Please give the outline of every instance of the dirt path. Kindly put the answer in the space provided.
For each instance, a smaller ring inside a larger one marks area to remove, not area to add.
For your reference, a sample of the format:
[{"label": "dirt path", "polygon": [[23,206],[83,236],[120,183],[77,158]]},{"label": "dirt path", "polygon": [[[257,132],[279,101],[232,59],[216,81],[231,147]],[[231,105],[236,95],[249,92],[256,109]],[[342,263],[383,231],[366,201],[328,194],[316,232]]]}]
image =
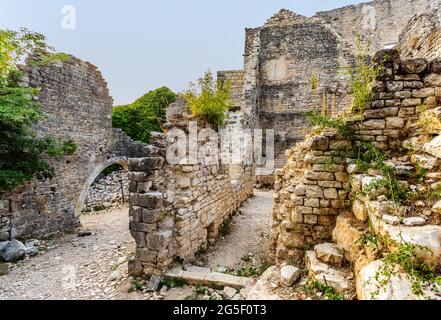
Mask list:
[{"label": "dirt path", "polygon": [[89,215],[82,217],[82,222],[85,229],[94,232],[91,237],[79,238],[75,235],[67,235],[55,240],[53,245],[45,252],[31,259],[21,262],[12,269],[8,275],[0,277],[0,299],[111,299],[124,299],[127,294],[127,257],[133,254],[135,246],[134,241],[129,232],[128,225],[129,221],[127,208],[123,208],[97,215]]},{"label": "dirt path", "polygon": [[215,269],[221,267],[233,269],[246,262],[253,262],[253,264],[259,264],[265,259],[268,251],[270,233],[272,206],[273,208],[273,192],[259,191],[255,189],[255,195],[247,201],[241,209],[239,214],[233,217],[230,226],[230,233],[211,248],[205,257],[204,266]]}]

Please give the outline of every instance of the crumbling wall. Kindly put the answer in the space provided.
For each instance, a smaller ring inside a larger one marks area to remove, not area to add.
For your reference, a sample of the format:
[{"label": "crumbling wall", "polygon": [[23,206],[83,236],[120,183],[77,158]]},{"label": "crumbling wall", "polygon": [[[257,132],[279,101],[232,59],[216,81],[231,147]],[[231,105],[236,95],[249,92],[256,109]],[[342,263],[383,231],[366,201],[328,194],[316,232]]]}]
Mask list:
[{"label": "crumbling wall", "polygon": [[87,212],[100,211],[121,206],[128,202],[128,198],[129,194],[128,173],[126,170],[119,170],[106,175],[99,175],[90,187],[86,197],[83,212]]},{"label": "crumbling wall", "polygon": [[411,20],[400,36],[400,41],[398,48],[402,57],[411,58],[421,57],[419,58],[433,59],[441,56],[441,22],[437,12],[432,12],[416,16]]},{"label": "crumbling wall", "polygon": [[88,189],[101,170],[110,165],[125,160],[129,157],[141,156],[147,152],[145,145],[133,141],[121,131],[113,129],[111,122],[113,99],[110,97],[106,82],[96,67],[89,63],[71,57],[66,61],[46,66],[27,65],[22,67],[24,73],[23,84],[29,86],[38,88],[40,92],[38,98],[46,118],[35,125],[35,130],[40,136],[50,135],[59,140],[72,140],[78,147],[76,154],[58,159],[52,159],[51,163],[55,169],[56,175],[52,180],[30,182],[11,193],[0,195],[1,203],[1,219],[0,240],[31,237],[44,237],[60,231],[67,231],[78,226],[78,216],[81,212]]},{"label": "crumbling wall", "polygon": [[[354,135],[350,139],[342,137],[337,131],[329,130],[309,137],[306,141],[287,151],[288,163],[284,168],[276,172],[276,190],[271,252],[273,260],[278,263],[294,261],[298,263],[303,260],[303,250],[307,247],[331,240],[337,217],[349,210],[342,206],[347,197],[346,183],[356,170],[356,157],[354,145],[369,141],[387,154],[396,153],[405,147],[416,151],[412,159],[405,157],[391,159],[396,170],[415,170],[418,162],[433,164],[431,169],[435,168],[434,150],[430,151],[433,155],[429,156],[423,152],[430,150],[430,142],[436,134],[426,134],[419,121],[422,111],[419,107],[423,106],[438,117],[441,103],[441,72],[439,59],[428,61],[424,59],[401,59],[396,49],[377,52],[373,59],[374,63],[383,65],[383,70],[372,87],[373,93],[373,102],[366,106],[362,121],[348,121],[348,125],[352,128]],[[340,239],[340,244],[348,250],[354,246],[350,237]],[[375,171],[372,175],[357,184],[368,184],[375,180]],[[366,222],[366,215],[356,215],[361,217],[358,225]],[[437,183],[439,175],[434,174],[431,181]],[[337,232],[337,238],[347,233]],[[341,224],[345,224],[345,220],[341,218]],[[441,244],[434,246],[436,251]],[[411,160],[416,162],[408,164]]]},{"label": "crumbling wall", "polygon": [[[175,141],[162,135],[154,135],[154,143],[158,148],[158,152],[148,158],[142,159],[131,159],[129,163],[130,195],[130,228],[137,244],[137,250],[135,259],[129,263],[129,270],[132,275],[143,275],[161,274],[175,261],[192,261],[197,253],[205,248],[216,239],[222,229],[223,224],[237,211],[243,202],[253,194],[253,182],[254,170],[253,166],[206,163],[203,157],[198,157],[198,162],[194,164],[176,164],[168,163],[165,158],[166,151]],[[189,118],[178,118],[168,125],[169,132],[180,129],[188,133]],[[215,142],[203,139],[199,136],[198,152],[206,152]],[[203,121],[198,119],[199,133],[203,130],[212,128]]]}]

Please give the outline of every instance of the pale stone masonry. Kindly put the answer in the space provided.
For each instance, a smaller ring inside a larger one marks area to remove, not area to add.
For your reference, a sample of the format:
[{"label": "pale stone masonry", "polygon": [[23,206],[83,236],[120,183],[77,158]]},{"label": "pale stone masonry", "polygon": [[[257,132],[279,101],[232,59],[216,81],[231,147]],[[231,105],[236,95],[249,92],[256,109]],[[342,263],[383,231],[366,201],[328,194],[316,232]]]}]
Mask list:
[{"label": "pale stone masonry", "polygon": [[411,58],[419,57],[420,58],[433,59],[441,56],[441,31],[440,24],[441,10],[423,14],[414,17],[409,23],[400,36],[399,50],[402,57]]},{"label": "pale stone masonry", "polygon": [[[253,127],[267,129],[274,129],[276,133],[276,168],[282,168],[286,162],[285,151],[304,139],[305,134],[309,128],[304,116],[306,112],[322,107],[325,100],[328,108],[336,113],[347,109],[351,103],[347,79],[344,75],[343,68],[351,65],[356,47],[356,39],[359,35],[364,43],[371,42],[372,53],[397,43],[400,35],[414,15],[428,12],[432,14],[431,23],[439,26],[441,1],[411,0],[376,0],[373,1],[322,12],[310,17],[301,16],[288,10],[282,10],[267,21],[262,27],[246,29],[244,60],[244,76],[241,107],[249,116],[249,120]],[[433,46],[432,38],[427,35],[429,28],[425,22],[421,24],[428,38],[416,36],[417,46],[423,52],[427,46]],[[311,82],[314,77],[319,87],[314,90]],[[415,36],[413,28],[409,33]],[[238,99],[235,92],[234,100]]]}]

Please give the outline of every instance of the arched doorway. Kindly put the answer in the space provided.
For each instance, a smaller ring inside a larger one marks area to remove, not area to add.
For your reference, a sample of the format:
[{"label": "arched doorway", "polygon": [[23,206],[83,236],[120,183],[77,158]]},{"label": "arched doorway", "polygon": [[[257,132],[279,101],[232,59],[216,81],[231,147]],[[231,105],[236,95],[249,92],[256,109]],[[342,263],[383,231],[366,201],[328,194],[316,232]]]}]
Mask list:
[{"label": "arched doorway", "polygon": [[125,157],[114,157],[105,161],[94,168],[92,172],[90,172],[86,181],[83,186],[81,193],[77,200],[75,208],[75,216],[78,217],[82,214],[85,205],[85,201],[91,186],[99,175],[107,168],[115,164],[119,165],[126,170],[128,169],[128,159]]}]

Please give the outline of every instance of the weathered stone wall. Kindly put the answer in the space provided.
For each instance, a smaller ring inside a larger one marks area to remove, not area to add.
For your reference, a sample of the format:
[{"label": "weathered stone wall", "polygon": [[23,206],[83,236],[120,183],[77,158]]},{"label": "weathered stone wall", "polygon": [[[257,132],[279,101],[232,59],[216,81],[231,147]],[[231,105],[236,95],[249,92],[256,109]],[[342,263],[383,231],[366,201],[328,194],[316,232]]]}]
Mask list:
[{"label": "weathered stone wall", "polygon": [[73,140],[78,146],[77,154],[50,161],[56,170],[56,175],[51,181],[33,181],[10,194],[1,195],[2,203],[1,216],[2,226],[0,236],[1,240],[16,238],[47,236],[60,231],[66,231],[79,225],[77,217],[81,212],[88,189],[98,174],[106,167],[116,162],[127,161],[127,157],[141,156],[147,152],[146,146],[133,141],[121,131],[112,129],[111,120],[113,100],[109,95],[107,84],[96,67],[71,56],[67,61],[48,66],[22,66],[25,76],[22,82],[26,85],[40,89],[39,101],[46,118],[35,125],[36,133],[42,136],[50,135],[60,140]]},{"label": "weathered stone wall", "polygon": [[[382,63],[383,71],[373,86],[373,102],[366,107],[363,120],[348,122],[354,132],[354,138],[350,140],[343,139],[337,132],[327,131],[309,138],[292,149],[287,151],[288,163],[284,168],[276,172],[274,220],[272,239],[272,259],[278,263],[285,261],[300,261],[303,257],[303,249],[308,246],[331,240],[337,216],[346,211],[341,205],[346,198],[345,185],[350,175],[356,171],[355,160],[356,156],[353,152],[352,145],[369,141],[387,153],[399,151],[404,145],[408,148],[418,150],[420,145],[430,141],[433,137],[422,134],[424,129],[419,121],[422,110],[417,107],[424,106],[438,118],[441,101],[441,77],[440,60],[436,59],[429,62],[424,59],[401,59],[397,50],[385,50],[377,53],[372,60],[376,63]],[[405,159],[401,157],[396,164],[397,170],[405,168],[405,164],[398,164]],[[375,177],[368,177],[367,182],[372,182]],[[431,158],[420,157],[427,160]]]},{"label": "weathered stone wall", "polygon": [[[378,0],[357,5],[354,5],[319,13],[312,17],[305,17],[283,9],[268,20],[262,28],[246,29],[244,64],[244,77],[241,107],[253,127],[267,129],[276,129],[276,167],[280,168],[286,163],[285,150],[303,139],[309,128],[304,116],[305,112],[310,111],[317,105],[320,109],[325,99],[329,110],[340,113],[352,103],[348,95],[347,78],[342,75],[342,67],[351,65],[356,47],[356,38],[359,34],[364,41],[370,41],[373,52],[398,42],[399,36],[410,20],[416,13],[431,12],[439,19],[438,9],[440,0]],[[314,91],[311,82],[313,76],[317,78],[319,87]]]},{"label": "weathered stone wall", "polygon": [[240,109],[241,105],[242,95],[243,92],[244,74],[243,70],[232,70],[228,71],[219,71],[216,78],[224,84],[229,82],[231,86],[231,99],[234,105],[234,109]]},{"label": "weathered stone wall", "polygon": [[[165,136],[155,135],[152,143],[160,147],[155,155],[144,159],[133,159],[129,161],[131,231],[137,243],[137,250],[135,259],[129,263],[129,270],[132,275],[150,274],[162,274],[175,260],[189,262],[194,259],[196,253],[216,239],[224,222],[228,220],[239,208],[243,202],[253,194],[253,182],[254,170],[253,166],[214,164],[204,163],[200,157],[197,164],[168,164],[164,158],[166,150],[174,140],[169,139],[167,144]],[[169,130],[181,129],[188,133],[188,119],[180,118],[169,125]],[[212,142],[201,139],[198,145],[199,150],[212,146]],[[203,121],[198,120],[199,131],[209,128]]]},{"label": "weathered stone wall", "polygon": [[441,23],[438,14],[435,12],[420,15],[413,18],[400,36],[400,42],[398,48],[402,57],[411,58],[421,57],[419,58],[433,59],[441,56]]},{"label": "weathered stone wall", "polygon": [[129,193],[128,172],[124,170],[113,172],[107,175],[99,175],[90,187],[86,197],[83,212],[87,212],[100,211],[120,206],[128,202]]},{"label": "weathered stone wall", "polygon": [[396,44],[399,40],[399,36],[411,18],[415,15],[427,12],[434,12],[440,7],[441,3],[439,0],[375,0],[375,1],[349,6],[333,10],[317,13],[316,16],[324,20],[351,44],[355,44],[356,37],[360,36],[365,40],[370,40],[373,52],[383,49],[385,46]]}]

